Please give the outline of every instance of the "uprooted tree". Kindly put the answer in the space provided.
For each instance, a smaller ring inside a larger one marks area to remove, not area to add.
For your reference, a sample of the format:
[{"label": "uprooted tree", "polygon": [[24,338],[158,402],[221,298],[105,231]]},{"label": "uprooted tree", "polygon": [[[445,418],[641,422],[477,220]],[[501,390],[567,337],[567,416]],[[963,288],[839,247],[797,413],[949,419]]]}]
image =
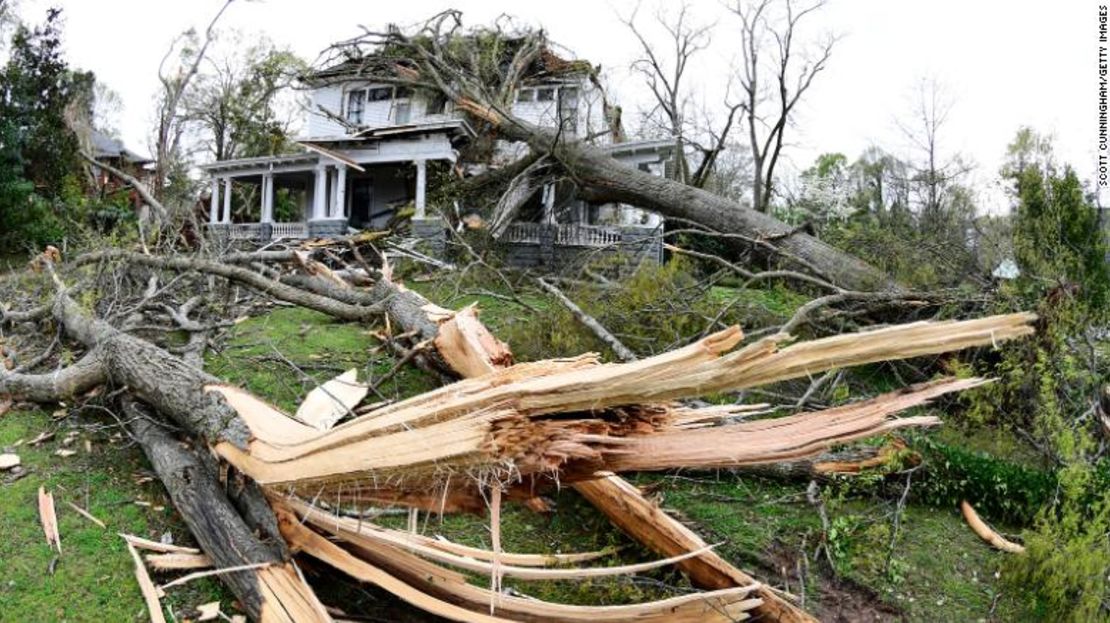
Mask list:
[{"label": "uprooted tree", "polygon": [[[262,621],[328,621],[330,615],[296,567],[293,556],[300,552],[440,617],[466,621],[733,621],[753,615],[772,621],[811,621],[801,606],[718,556],[695,533],[664,513],[616,473],[634,471],[767,465],[813,458],[832,447],[902,428],[935,425],[935,416],[895,417],[899,412],[982,383],[981,379],[945,378],[837,407],[766,419],[758,406],[708,406],[688,400],[847,367],[991,345],[1031,333],[1031,315],[1015,314],[962,321],[918,322],[794,343],[786,330],[747,342],[739,327],[728,327],[658,356],[604,364],[594,355],[514,364],[511,349],[482,326],[473,308],[446,310],[403,286],[366,236],[350,239],[285,248],[206,255],[105,250],[64,259],[51,252],[36,260],[40,275],[17,275],[21,288],[0,310],[0,325],[31,335],[52,323],[60,333],[41,355],[0,372],[0,394],[32,402],[107,400],[148,457],[197,543],[224,580],[251,618]],[[555,174],[571,180],[584,197],[639,205],[723,234],[796,270],[806,284],[832,288],[841,301],[910,297],[874,268],[764,214],[690,187],[625,167],[589,145],[515,119],[506,111],[520,76],[537,62],[554,62],[540,32],[463,31],[460,14],[448,11],[415,32],[370,33],[336,51],[365,62],[365,72],[376,80],[440,92],[496,138],[528,144],[532,153],[504,170],[523,176]],[[400,361],[419,365],[455,383],[388,405],[361,409],[367,389],[342,378],[309,396],[325,409],[318,419],[290,417],[264,400],[203,371],[203,352],[223,318],[205,311],[206,293],[220,280],[251,291],[254,297],[303,306],[347,322],[384,322]],[[501,551],[498,526],[502,502],[542,507],[541,495],[564,484],[572,486],[629,534],[663,557],[658,561],[612,567],[582,567],[606,552],[541,556]],[[666,564],[676,564],[702,592],[627,606],[568,606],[500,592],[500,578],[577,579],[634,573]],[[434,512],[490,512],[492,548],[485,550],[377,526],[360,511],[394,505]],[[40,373],[62,339],[80,355],[71,365]],[[150,329],[151,319],[190,336],[183,346]],[[462,572],[489,577],[489,589],[472,584]],[[543,160],[542,174],[527,164]],[[76,292],[92,292],[92,305]]]}]

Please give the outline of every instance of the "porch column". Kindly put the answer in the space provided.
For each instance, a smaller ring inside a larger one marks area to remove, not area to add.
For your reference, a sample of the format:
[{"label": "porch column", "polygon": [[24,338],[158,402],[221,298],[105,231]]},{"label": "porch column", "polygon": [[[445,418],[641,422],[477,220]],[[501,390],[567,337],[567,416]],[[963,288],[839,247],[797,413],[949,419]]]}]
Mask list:
[{"label": "porch column", "polygon": [[542,194],[543,212],[543,217],[544,223],[551,224],[555,223],[554,203],[555,201],[555,188],[553,184],[547,184],[543,186]]},{"label": "porch column", "polygon": [[415,201],[415,210],[414,219],[422,219],[426,218],[426,160],[415,160],[417,174],[416,178]]},{"label": "porch column", "polygon": [[327,166],[322,163],[317,165],[315,172],[315,187],[313,195],[314,202],[313,207],[312,219],[317,220],[326,218],[327,212]]},{"label": "porch column", "polygon": [[210,206],[209,223],[218,223],[220,215],[219,210],[219,178],[213,177],[211,181],[210,202]]},{"label": "porch column", "polygon": [[228,177],[224,179],[223,213],[222,223],[231,223],[231,209],[232,187],[232,177]]},{"label": "porch column", "polygon": [[347,166],[343,164],[338,164],[336,170],[335,203],[333,207],[333,212],[332,217],[337,218],[342,217],[346,217],[346,204]]},{"label": "porch column", "polygon": [[263,174],[262,179],[261,196],[261,223],[273,223],[273,174],[268,172]]}]

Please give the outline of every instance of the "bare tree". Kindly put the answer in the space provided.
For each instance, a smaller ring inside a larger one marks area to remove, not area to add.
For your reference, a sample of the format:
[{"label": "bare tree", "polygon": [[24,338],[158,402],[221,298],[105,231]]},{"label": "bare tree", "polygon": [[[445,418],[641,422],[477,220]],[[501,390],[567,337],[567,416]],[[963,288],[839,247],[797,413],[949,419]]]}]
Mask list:
[{"label": "bare tree", "polygon": [[[703,114],[700,124],[691,108],[691,96],[686,86],[687,70],[692,59],[711,45],[714,25],[693,22],[689,2],[683,2],[673,14],[660,9],[655,13],[655,21],[665,35],[665,45],[657,45],[636,21],[640,6],[626,19],[622,20],[639,42],[642,55],[631,63],[632,70],[640,74],[651,92],[654,105],[646,114],[646,123],[675,139],[675,178],[682,183],[701,188],[705,187],[721,152],[725,150],[736,117],[743,107],[741,102],[730,103],[726,92],[723,117],[715,123],[710,114]],[[697,156],[697,168],[691,171],[690,158],[691,152]]]},{"label": "bare tree", "polygon": [[180,142],[185,131],[179,111],[182,100],[191,81],[197,73],[210,45],[214,38],[216,24],[234,0],[226,0],[206,29],[202,39],[194,52],[182,56],[192,58],[187,66],[174,68],[169,67],[170,61],[180,44],[193,38],[195,34],[190,30],[175,39],[160,63],[158,77],[163,90],[157,107],[158,125],[155,137],[155,154],[156,162],[153,183],[155,196],[161,201],[166,180],[172,161],[179,153]]},{"label": "bare tree", "polygon": [[942,86],[934,79],[923,79],[918,83],[914,96],[911,120],[907,122],[897,121],[898,126],[920,157],[916,162],[911,162],[912,173],[911,184],[917,197],[918,213],[923,227],[935,225],[949,208],[958,183],[972,169],[959,154],[946,157],[942,154],[941,135],[953,106],[952,100],[946,95]]},{"label": "bare tree", "polygon": [[[753,169],[752,192],[752,207],[759,212],[766,212],[774,191],[774,174],[784,143],[784,137],[799,101],[812,84],[814,78],[826,68],[836,39],[830,35],[812,54],[799,50],[795,37],[799,22],[825,5],[823,0],[801,7],[793,0],[738,0],[730,10],[740,18],[742,66],[738,78],[744,94]],[[768,46],[772,52],[770,62],[765,64],[762,55]],[[779,17],[774,14],[776,4],[783,4],[783,14]]]}]

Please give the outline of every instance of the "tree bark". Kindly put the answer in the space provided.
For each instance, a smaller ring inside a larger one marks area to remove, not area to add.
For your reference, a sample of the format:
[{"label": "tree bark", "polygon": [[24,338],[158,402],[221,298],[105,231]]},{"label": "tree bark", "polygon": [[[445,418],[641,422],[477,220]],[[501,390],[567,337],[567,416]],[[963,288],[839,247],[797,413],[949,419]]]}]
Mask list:
[{"label": "tree bark", "polygon": [[[231,503],[214,474],[204,463],[197,452],[172,436],[152,420],[151,414],[132,399],[123,399],[124,413],[131,419],[129,427],[170,496],[173,503],[199,545],[218,569],[257,563],[283,564],[281,550],[258,540]],[[242,607],[253,620],[261,620],[264,599],[256,569],[223,574],[220,579],[232,590]]]},{"label": "tree bark", "polygon": [[837,285],[853,290],[898,289],[897,284],[887,275],[854,256],[839,250],[768,215],[732,202],[718,195],[662,177],[655,176],[619,162],[598,148],[579,141],[568,141],[549,130],[506,115],[478,101],[461,98],[455,102],[466,111],[494,126],[503,138],[526,142],[537,153],[550,153],[565,167],[579,186],[580,193],[590,200],[626,203],[657,212],[664,216],[692,221],[717,232],[739,234],[762,246],[768,245],[779,252],[787,262],[817,273]]}]

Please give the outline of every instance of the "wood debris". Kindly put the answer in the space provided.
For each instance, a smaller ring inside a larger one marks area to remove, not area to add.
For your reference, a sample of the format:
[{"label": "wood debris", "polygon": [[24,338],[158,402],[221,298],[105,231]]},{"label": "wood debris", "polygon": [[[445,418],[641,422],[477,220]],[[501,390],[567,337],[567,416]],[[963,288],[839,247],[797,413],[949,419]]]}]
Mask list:
[{"label": "wood debris", "polygon": [[78,506],[71,501],[67,501],[67,504],[80,515],[102,528],[107,528],[104,522],[94,516],[86,510]]},{"label": "wood debris", "polygon": [[61,543],[56,514],[53,494],[40,486],[38,490],[38,507],[40,519],[47,542],[56,549],[59,554],[62,552]]},{"label": "wood debris", "polygon": [[127,547],[134,564],[134,573],[144,599],[152,623],[165,623],[166,621],[160,602],[160,597],[164,596],[163,592],[154,585],[134,545],[128,540]]},{"label": "wood debris", "polygon": [[0,454],[0,470],[8,470],[21,465],[21,459],[18,454],[10,453]]},{"label": "wood debris", "polygon": [[369,386],[357,383],[357,370],[353,368],[310,391],[298,408],[294,417],[298,420],[321,431],[329,431],[340,419],[353,412],[354,408],[365,398],[369,390]]},{"label": "wood debris", "polygon": [[195,554],[201,554],[200,550],[195,548],[180,546],[168,543],[164,543],[128,534],[118,533],[118,535],[130,544],[140,549],[164,553]]},{"label": "wood debris", "polygon": [[1019,544],[1008,540],[994,530],[982,520],[972,506],[965,499],[961,504],[961,513],[972,531],[984,541],[997,549],[1007,552],[1020,554],[1025,552],[1025,547]]},{"label": "wood debris", "polygon": [[156,571],[168,571],[202,569],[209,568],[213,566],[211,559],[205,554],[171,553],[166,553],[162,554],[148,554],[145,558],[150,567]]},{"label": "wood debris", "polygon": [[197,616],[196,621],[200,622],[214,620],[220,615],[220,602],[216,601],[196,606]]},{"label": "wood debris", "polygon": [[223,394],[249,425],[254,438],[246,451],[228,443],[217,443],[215,451],[259,483],[326,499],[342,490],[356,499],[385,480],[404,491],[433,491],[450,474],[469,473],[474,481],[513,481],[529,487],[533,479],[557,473],[562,481],[589,479],[595,472],[748,465],[815,456],[832,446],[906,427],[933,426],[939,420],[927,416],[892,418],[895,413],[982,383],[979,379],[948,379],[906,389],[834,409],[705,428],[705,422],[729,417],[727,408],[691,409],[673,404],[674,400],[746,388],[819,373],[829,369],[951,351],[972,346],[992,344],[1031,333],[1031,315],[1016,314],[959,322],[917,323],[793,344],[780,349],[789,338],[778,335],[736,349],[743,335],[736,326],[683,348],[632,363],[600,364],[593,355],[516,365],[385,406],[323,433],[286,417],[248,393],[224,386],[208,387]]}]

